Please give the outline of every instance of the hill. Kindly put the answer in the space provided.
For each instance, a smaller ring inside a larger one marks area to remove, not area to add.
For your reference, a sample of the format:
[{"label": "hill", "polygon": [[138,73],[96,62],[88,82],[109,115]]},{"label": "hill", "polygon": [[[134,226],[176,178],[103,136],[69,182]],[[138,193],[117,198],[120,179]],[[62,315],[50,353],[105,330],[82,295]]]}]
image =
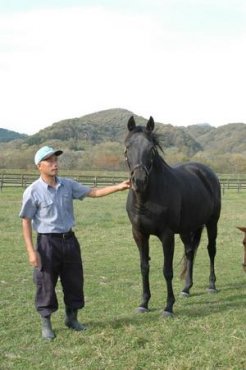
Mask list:
[{"label": "hill", "polygon": [[232,123],[230,124],[224,125],[217,128],[210,127],[206,127],[199,129],[197,126],[196,128],[188,127],[187,130],[195,140],[199,142],[202,147],[204,151],[211,151],[218,154],[229,153],[242,153],[246,152],[246,125],[243,123]]},{"label": "hill", "polygon": [[[33,135],[24,137],[18,136],[15,140],[2,143],[0,150],[1,168],[25,167],[33,166],[33,155],[38,148],[43,145],[53,145],[66,151],[66,156],[62,156],[63,167],[69,169],[83,168],[88,169],[102,168],[115,170],[120,169],[126,169],[123,156],[124,139],[127,133],[127,123],[130,116],[134,115],[137,124],[146,125],[147,119],[124,109],[110,109],[86,115],[82,117],[69,119],[56,122]],[[156,128],[167,162],[171,164],[188,160],[197,160],[208,164],[216,170],[221,172],[234,170],[236,161],[236,168],[246,172],[246,132],[246,125],[242,123],[230,124],[215,128],[207,124],[193,125],[186,127],[178,127],[163,123],[155,122]],[[13,152],[17,160],[13,163]]]},{"label": "hill", "polygon": [[18,133],[18,132],[13,131],[1,128],[0,129],[0,142],[8,142],[13,140],[26,138],[28,135]]},{"label": "hill", "polygon": [[[146,124],[147,119],[136,115],[128,110],[120,109],[110,109],[81,117],[57,122],[34,135],[29,137],[24,141],[29,145],[41,145],[49,140],[58,140],[64,143],[68,143],[70,140],[70,149],[78,150],[82,150],[89,145],[94,145],[107,142],[115,142],[123,144],[127,131],[127,123],[130,116],[134,114],[137,124],[142,125]],[[156,129],[160,136],[161,142],[164,148],[175,147],[181,148],[186,154],[191,155],[202,149],[199,143],[194,139],[184,130],[170,125],[166,125],[156,122]]]}]

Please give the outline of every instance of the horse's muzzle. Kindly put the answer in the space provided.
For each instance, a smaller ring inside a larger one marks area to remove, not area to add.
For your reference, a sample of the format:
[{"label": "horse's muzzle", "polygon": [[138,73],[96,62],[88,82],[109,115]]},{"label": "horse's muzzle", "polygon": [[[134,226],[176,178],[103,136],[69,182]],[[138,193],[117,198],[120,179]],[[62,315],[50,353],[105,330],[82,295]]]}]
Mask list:
[{"label": "horse's muzzle", "polygon": [[131,176],[132,189],[138,193],[143,193],[146,189],[148,182],[148,174],[143,166],[138,166],[132,171]]}]

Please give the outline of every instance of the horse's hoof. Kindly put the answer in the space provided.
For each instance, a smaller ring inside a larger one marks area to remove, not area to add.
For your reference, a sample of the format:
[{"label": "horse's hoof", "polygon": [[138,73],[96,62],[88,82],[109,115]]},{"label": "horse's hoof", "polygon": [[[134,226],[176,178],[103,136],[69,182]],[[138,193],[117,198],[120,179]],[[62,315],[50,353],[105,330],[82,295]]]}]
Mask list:
[{"label": "horse's hoof", "polygon": [[190,297],[190,294],[186,292],[182,291],[181,290],[180,296],[186,298]]},{"label": "horse's hoof", "polygon": [[209,288],[207,289],[208,293],[215,294],[213,293],[218,293],[218,291],[215,287],[215,289],[213,288]]},{"label": "horse's hoof", "polygon": [[162,317],[167,318],[172,317],[175,315],[171,312],[167,311],[163,311],[162,313]]},{"label": "horse's hoof", "polygon": [[135,312],[138,313],[148,313],[149,311],[149,309],[143,307],[140,307],[136,308]]}]

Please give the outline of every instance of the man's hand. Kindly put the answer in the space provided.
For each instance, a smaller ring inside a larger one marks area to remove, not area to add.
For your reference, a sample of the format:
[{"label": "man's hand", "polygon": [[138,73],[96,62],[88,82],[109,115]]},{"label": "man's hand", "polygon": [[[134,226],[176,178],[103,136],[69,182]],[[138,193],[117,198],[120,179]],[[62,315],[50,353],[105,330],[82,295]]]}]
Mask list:
[{"label": "man's hand", "polygon": [[126,180],[118,184],[118,188],[120,191],[128,189],[131,187],[131,182],[128,178],[128,180]]},{"label": "man's hand", "polygon": [[110,194],[128,189],[131,187],[131,182],[129,179],[117,184],[108,186],[101,188],[91,188],[89,194],[88,192],[87,196],[95,198],[98,197],[106,196]]},{"label": "man's hand", "polygon": [[40,263],[40,258],[37,252],[33,250],[34,251],[30,251],[29,254],[29,262],[31,266],[35,267],[39,267]]}]

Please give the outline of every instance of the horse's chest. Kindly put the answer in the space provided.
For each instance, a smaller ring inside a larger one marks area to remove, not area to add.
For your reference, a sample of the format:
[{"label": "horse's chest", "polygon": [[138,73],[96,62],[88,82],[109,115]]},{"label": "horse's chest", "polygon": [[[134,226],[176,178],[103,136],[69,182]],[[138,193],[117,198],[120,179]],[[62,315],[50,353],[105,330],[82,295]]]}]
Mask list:
[{"label": "horse's chest", "polygon": [[144,204],[136,204],[133,206],[127,208],[128,215],[131,222],[137,229],[154,234],[155,234],[161,225],[165,224],[167,209],[166,207],[156,204],[152,204],[149,202]]}]

